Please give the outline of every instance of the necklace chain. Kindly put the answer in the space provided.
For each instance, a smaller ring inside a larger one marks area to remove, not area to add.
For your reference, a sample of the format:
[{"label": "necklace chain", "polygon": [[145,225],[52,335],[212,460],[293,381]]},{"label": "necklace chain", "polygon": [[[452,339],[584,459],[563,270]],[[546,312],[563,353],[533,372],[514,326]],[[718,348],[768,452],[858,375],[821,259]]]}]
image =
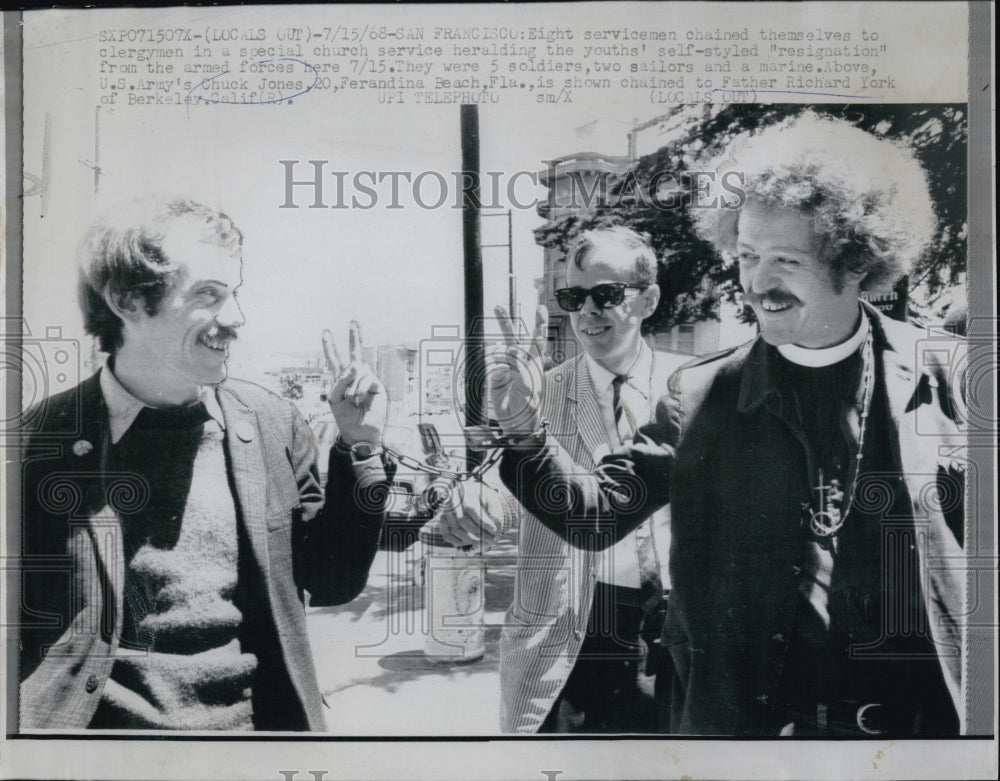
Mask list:
[{"label": "necklace chain", "polygon": [[819,540],[827,540],[835,535],[844,525],[853,506],[857,484],[860,478],[868,420],[870,415],[874,390],[874,355],[872,343],[872,331],[870,326],[862,350],[863,372],[862,408],[860,417],[858,443],[853,478],[850,482],[848,494],[841,513],[835,515],[826,510],[826,495],[829,488],[824,484],[822,468],[818,470],[818,487],[820,508],[818,512],[809,504],[803,506],[809,510],[809,529]]}]

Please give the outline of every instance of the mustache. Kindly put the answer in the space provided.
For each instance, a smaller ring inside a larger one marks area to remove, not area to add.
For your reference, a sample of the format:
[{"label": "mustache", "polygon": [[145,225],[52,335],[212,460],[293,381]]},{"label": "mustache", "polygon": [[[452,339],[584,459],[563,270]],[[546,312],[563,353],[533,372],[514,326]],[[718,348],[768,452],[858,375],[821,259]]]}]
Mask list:
[{"label": "mustache", "polygon": [[220,338],[232,340],[236,340],[238,338],[238,334],[235,329],[225,326],[215,325],[207,332],[209,336],[216,338]]},{"label": "mustache", "polygon": [[745,297],[747,302],[751,305],[759,305],[766,302],[775,305],[783,305],[788,304],[792,305],[800,303],[799,299],[789,292],[778,289],[766,291],[763,294],[747,293]]}]

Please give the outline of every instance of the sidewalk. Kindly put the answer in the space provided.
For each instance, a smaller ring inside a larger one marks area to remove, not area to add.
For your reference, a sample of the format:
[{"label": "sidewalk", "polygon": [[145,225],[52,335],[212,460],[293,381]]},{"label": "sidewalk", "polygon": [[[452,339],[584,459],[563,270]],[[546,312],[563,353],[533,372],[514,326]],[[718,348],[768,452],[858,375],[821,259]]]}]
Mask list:
[{"label": "sidewalk", "polygon": [[378,551],[366,588],[356,600],[344,606],[307,609],[307,621],[321,691],[330,708],[326,711],[328,731],[340,735],[418,736],[499,735],[498,642],[505,612],[512,599],[517,537],[516,530],[499,541],[486,556],[486,653],[479,661],[448,664],[435,663],[424,655],[425,627],[422,585],[418,585],[421,546],[418,541],[404,551]]}]

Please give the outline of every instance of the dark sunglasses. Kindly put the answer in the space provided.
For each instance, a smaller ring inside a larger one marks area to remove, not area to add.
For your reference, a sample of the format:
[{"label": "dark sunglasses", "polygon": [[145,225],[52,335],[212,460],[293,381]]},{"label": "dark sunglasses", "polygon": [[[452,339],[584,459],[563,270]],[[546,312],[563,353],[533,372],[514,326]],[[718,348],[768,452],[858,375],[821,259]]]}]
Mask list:
[{"label": "dark sunglasses", "polygon": [[555,295],[557,302],[562,309],[569,312],[579,311],[583,306],[589,295],[597,307],[603,309],[620,305],[624,301],[626,289],[646,290],[647,286],[632,285],[623,283],[603,283],[588,289],[580,287],[563,288],[555,290]]}]

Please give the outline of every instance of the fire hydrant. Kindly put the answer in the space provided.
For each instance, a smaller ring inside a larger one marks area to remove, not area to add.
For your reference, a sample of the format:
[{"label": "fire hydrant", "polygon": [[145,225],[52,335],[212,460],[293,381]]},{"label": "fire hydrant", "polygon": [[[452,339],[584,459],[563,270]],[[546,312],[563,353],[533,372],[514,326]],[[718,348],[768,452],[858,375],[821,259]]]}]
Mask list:
[{"label": "fire hydrant", "polygon": [[462,549],[454,547],[441,536],[437,521],[430,521],[418,532],[421,549],[421,566],[423,575],[426,636],[424,650],[427,657],[433,661],[443,663],[473,662],[482,658],[485,652],[485,558],[480,547]]},{"label": "fire hydrant", "polygon": [[[420,530],[421,564],[424,588],[424,613],[427,631],[424,649],[427,658],[439,663],[473,662],[483,658],[486,648],[486,598],[485,583],[486,561],[481,547],[456,548],[442,538],[438,524],[435,520],[428,523]],[[439,506],[447,502],[461,501],[458,495],[461,489],[457,483],[430,487],[430,491],[438,490],[441,495],[430,498],[430,503]]]}]

